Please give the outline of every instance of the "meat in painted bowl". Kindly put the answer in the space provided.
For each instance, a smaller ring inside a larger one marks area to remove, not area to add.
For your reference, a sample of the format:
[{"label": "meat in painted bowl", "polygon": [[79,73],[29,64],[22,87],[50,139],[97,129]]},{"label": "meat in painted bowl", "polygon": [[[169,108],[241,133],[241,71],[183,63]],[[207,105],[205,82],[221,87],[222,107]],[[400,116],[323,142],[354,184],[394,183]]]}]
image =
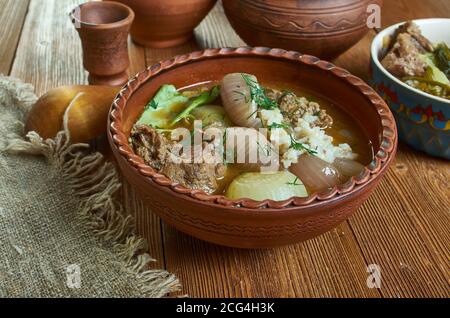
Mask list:
[{"label": "meat in painted bowl", "polygon": [[371,83],[374,88],[385,100],[393,112],[396,119],[400,139],[414,148],[435,156],[450,159],[450,49],[450,35],[448,31],[450,27],[450,19],[423,19],[400,23],[387,28],[378,34],[373,41],[371,49]]}]

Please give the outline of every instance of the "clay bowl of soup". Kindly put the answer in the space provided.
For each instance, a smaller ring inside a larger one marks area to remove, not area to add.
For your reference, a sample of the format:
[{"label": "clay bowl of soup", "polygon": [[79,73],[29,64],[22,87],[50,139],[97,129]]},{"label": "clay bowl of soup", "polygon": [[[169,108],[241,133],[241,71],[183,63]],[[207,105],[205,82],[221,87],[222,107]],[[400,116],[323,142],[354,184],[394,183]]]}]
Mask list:
[{"label": "clay bowl of soup", "polygon": [[212,49],[179,56],[153,65],[130,80],[115,100],[110,111],[108,129],[109,141],[122,174],[140,195],[153,212],[178,230],[205,241],[237,248],[267,248],[300,242],[330,231],[355,213],[374,190],[395,157],[397,145],[397,132],[393,116],[383,99],[363,81],[345,70],[311,56],[289,51],[259,47]]}]

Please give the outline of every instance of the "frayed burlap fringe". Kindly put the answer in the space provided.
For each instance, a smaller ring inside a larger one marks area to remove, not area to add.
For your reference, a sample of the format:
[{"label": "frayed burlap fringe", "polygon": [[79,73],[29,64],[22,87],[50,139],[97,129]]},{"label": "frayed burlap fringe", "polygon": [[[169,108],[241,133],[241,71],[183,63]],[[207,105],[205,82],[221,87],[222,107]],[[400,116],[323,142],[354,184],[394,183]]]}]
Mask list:
[{"label": "frayed burlap fringe", "polygon": [[[111,249],[124,266],[128,272],[134,274],[144,297],[163,297],[169,293],[179,290],[180,286],[176,276],[163,270],[148,270],[148,264],[154,260],[145,252],[147,247],[145,240],[134,234],[134,219],[124,211],[120,203],[116,201],[115,196],[121,185],[115,168],[111,163],[105,162],[102,154],[89,152],[89,146],[85,144],[71,144],[65,115],[64,118],[64,129],[53,139],[44,140],[35,132],[29,132],[25,139],[15,134],[8,136],[8,143],[4,150],[12,154],[21,154],[42,155],[64,178],[82,205],[78,216],[81,224],[89,228],[102,246]],[[18,96],[22,96],[29,102],[21,103],[29,106],[31,101],[35,101],[31,86],[8,78],[14,84]],[[19,113],[18,120],[23,122],[23,117]],[[23,109],[20,113],[26,113],[27,109]]]}]

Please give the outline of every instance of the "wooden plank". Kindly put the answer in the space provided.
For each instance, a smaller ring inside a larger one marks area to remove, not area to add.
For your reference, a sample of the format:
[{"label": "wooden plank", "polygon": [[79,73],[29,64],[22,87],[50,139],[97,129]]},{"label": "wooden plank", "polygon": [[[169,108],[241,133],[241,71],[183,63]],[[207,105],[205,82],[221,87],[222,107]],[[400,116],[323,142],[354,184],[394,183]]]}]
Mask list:
[{"label": "wooden plank", "polygon": [[3,43],[0,47],[0,74],[9,74],[10,70],[15,54],[22,28],[29,4],[29,0],[0,0],[0,20],[3,26],[0,30],[0,43]]},{"label": "wooden plank", "polygon": [[385,5],[383,9],[382,16],[383,16],[382,23],[384,27],[397,23],[413,19],[432,18],[449,18],[450,14],[450,2],[447,0],[400,0],[398,1],[385,1]]},{"label": "wooden plank", "polygon": [[[335,297],[343,296],[376,297],[380,295],[377,290],[368,289],[366,285],[366,263],[349,226],[345,223],[333,231],[314,240],[300,244],[283,248],[265,251],[249,251],[220,247],[194,239],[163,224],[165,258],[167,269],[180,277],[184,287],[183,292],[195,297],[314,297],[322,296]],[[244,44],[234,32],[224,16],[223,9],[219,3],[195,32],[198,46],[207,47],[239,46]],[[182,47],[165,50],[147,50],[147,61],[152,62],[178,54],[189,52],[196,47],[192,42]]]},{"label": "wooden plank", "polygon": [[130,77],[132,77],[138,73],[144,70],[145,70],[146,66],[147,66],[145,58],[145,50],[142,46],[137,45],[132,41],[130,36],[128,46],[129,46],[130,66],[128,70],[128,73]]},{"label": "wooden plank", "polygon": [[[442,169],[436,169],[436,165],[433,160],[423,155],[417,155],[402,145],[396,162],[373,196],[367,202],[360,213],[350,220],[351,227],[357,237],[366,259],[371,263],[379,265],[382,271],[382,295],[389,297],[447,297],[449,293],[449,270],[448,266],[449,236],[448,230],[450,225],[448,212],[449,200],[448,182],[450,175]],[[416,170],[420,166],[424,171]],[[431,173],[427,175],[427,167]]]},{"label": "wooden plank", "polygon": [[376,32],[371,31],[361,40],[356,45],[346,52],[340,56],[333,62],[337,65],[344,68],[353,74],[364,79],[367,79],[369,69],[370,61],[369,48]]},{"label": "wooden plank", "polygon": [[[450,289],[449,253],[450,249],[450,216],[449,212],[450,200],[450,166],[447,161],[437,159],[415,151],[402,143],[395,163],[376,192],[363,207],[361,212],[350,220],[351,227],[357,237],[366,258],[369,262],[381,265],[383,281],[382,295],[388,297],[445,297],[449,295]],[[446,1],[403,1],[387,2],[383,10],[383,23],[385,27],[408,19],[450,16],[450,3]],[[339,58],[336,63],[348,68],[364,78],[368,78],[366,70],[370,59],[368,48],[373,37],[372,32],[356,47]]]},{"label": "wooden plank", "polygon": [[355,240],[349,226],[345,223],[337,228],[315,239],[299,244],[286,247],[268,250],[241,250],[222,247],[203,242],[183,234],[165,225],[164,235],[166,262],[167,269],[177,274],[182,282],[184,287],[183,292],[193,297],[379,297],[380,295],[376,289],[369,289],[366,285],[367,275],[366,271],[367,267],[359,249],[355,245]]},{"label": "wooden plank", "polygon": [[56,86],[75,84],[82,84],[86,83],[87,78],[82,65],[81,45],[76,32],[68,16],[69,10],[84,1],[74,0],[65,1],[47,0],[44,5],[42,0],[30,0],[29,14],[26,19],[14,63],[12,68],[11,75],[20,78],[26,82],[31,83],[35,86],[36,92],[39,95]]}]

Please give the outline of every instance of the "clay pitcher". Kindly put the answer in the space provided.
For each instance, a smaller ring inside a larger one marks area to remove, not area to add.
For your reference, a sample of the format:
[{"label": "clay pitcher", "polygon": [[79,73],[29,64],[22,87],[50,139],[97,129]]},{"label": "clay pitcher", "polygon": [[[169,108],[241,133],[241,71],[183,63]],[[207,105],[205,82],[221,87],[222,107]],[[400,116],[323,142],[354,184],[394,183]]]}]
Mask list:
[{"label": "clay pitcher", "polygon": [[127,69],[129,66],[128,43],[127,45],[129,31],[134,20],[134,12],[127,6],[119,3],[111,2],[89,2],[81,5],[74,9],[71,14],[72,21],[79,34],[82,43],[83,53],[83,61],[85,69],[89,72],[89,84],[96,85],[123,86],[128,80]]}]

